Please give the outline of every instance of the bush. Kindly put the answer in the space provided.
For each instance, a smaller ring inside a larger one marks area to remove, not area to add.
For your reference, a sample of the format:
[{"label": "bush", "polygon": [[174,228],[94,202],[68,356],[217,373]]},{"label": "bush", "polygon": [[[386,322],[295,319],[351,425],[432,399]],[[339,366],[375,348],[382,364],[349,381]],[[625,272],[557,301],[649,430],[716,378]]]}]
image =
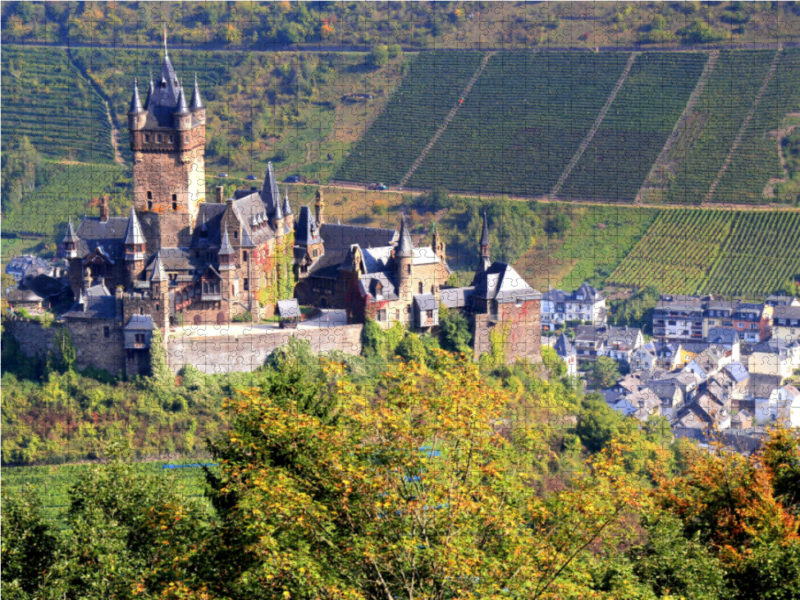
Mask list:
[{"label": "bush", "polygon": [[383,45],[379,45],[374,47],[367,57],[368,64],[377,68],[387,65],[390,55],[387,46]]},{"label": "bush", "polygon": [[232,319],[233,322],[252,322],[252,314],[249,310],[245,312],[237,315],[235,315]]}]

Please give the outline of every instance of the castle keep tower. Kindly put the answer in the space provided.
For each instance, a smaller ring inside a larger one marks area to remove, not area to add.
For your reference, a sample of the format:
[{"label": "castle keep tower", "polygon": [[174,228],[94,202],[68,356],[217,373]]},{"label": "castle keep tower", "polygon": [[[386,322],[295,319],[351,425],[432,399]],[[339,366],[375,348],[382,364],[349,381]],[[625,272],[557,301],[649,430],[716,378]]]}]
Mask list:
[{"label": "castle keep tower", "polygon": [[185,245],[194,228],[201,203],[205,202],[205,167],[204,163],[206,110],[201,99],[196,79],[190,105],[168,56],[165,33],[164,59],[157,81],[151,81],[145,105],[140,102],[137,82],[135,80],[131,107],[128,115],[131,147],[133,154],[134,206],[148,232],[158,243],[159,248]]}]

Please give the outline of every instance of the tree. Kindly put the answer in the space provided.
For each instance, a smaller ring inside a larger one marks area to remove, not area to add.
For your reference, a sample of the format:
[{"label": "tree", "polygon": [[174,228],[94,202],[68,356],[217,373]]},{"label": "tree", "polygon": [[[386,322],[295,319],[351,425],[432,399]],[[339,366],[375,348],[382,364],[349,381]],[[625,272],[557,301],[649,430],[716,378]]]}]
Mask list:
[{"label": "tree", "polygon": [[542,347],[541,353],[542,355],[542,361],[549,374],[549,377],[559,379],[567,375],[567,365],[558,355],[552,347]]},{"label": "tree", "polygon": [[568,216],[564,213],[560,213],[548,220],[547,227],[547,231],[552,235],[560,236],[567,232],[571,227],[571,222]]},{"label": "tree", "polygon": [[450,310],[440,304],[439,312],[440,342],[443,349],[453,352],[457,352],[471,355],[471,345],[472,334],[470,333],[469,322],[462,312],[457,310]]},{"label": "tree", "polygon": [[622,430],[621,418],[605,401],[599,394],[589,394],[582,401],[575,432],[589,452],[594,453],[603,449],[610,441],[618,436]]},{"label": "tree", "polygon": [[413,362],[424,366],[425,362],[426,350],[418,334],[410,332],[409,331],[397,346],[396,353],[406,361]]},{"label": "tree", "polygon": [[656,14],[653,18],[651,22],[651,30],[656,31],[662,31],[666,26],[666,20],[661,14]]},{"label": "tree", "polygon": [[167,385],[174,381],[174,377],[168,366],[166,358],[166,350],[163,341],[163,337],[159,328],[155,327],[151,338],[149,351],[151,372],[150,376],[155,383],[162,386]]},{"label": "tree", "polygon": [[600,356],[592,363],[589,372],[592,386],[596,389],[605,389],[611,387],[620,377],[619,365],[613,359],[604,356]]},{"label": "tree", "polygon": [[389,60],[389,51],[387,45],[377,45],[372,48],[367,58],[369,66],[370,65],[377,68],[387,65]]}]

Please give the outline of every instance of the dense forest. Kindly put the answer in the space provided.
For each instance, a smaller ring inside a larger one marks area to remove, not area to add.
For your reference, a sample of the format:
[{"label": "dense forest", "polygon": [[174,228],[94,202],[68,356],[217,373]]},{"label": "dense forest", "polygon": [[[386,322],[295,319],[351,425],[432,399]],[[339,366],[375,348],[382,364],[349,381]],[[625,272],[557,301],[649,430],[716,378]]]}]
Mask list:
[{"label": "dense forest", "polygon": [[[800,447],[789,431],[775,431],[759,454],[751,457],[671,441],[668,424],[654,420],[641,429],[565,379],[562,362],[545,352],[545,372],[524,363],[509,368],[487,360],[480,365],[435,347],[432,341],[368,327],[365,359],[344,362],[316,357],[295,344],[222,403],[228,426],[207,441],[216,468],[205,467],[205,492],[201,499],[187,494],[175,476],[139,469],[131,460],[131,444],[122,436],[106,446],[107,460],[84,471],[70,488],[66,513],[58,519],[44,515],[42,493],[30,487],[3,490],[2,593],[7,598],[546,598],[707,599],[796,598],[800,576],[800,495]],[[365,377],[366,371],[380,363],[381,375]],[[388,351],[406,356],[385,361]]]}]

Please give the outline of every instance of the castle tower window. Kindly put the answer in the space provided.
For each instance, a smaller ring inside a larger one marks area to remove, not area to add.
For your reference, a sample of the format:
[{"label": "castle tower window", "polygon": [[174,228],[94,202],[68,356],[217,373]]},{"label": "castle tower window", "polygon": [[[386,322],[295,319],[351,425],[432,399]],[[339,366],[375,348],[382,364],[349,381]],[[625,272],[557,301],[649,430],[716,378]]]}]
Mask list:
[{"label": "castle tower window", "polygon": [[247,251],[243,251],[243,260],[244,262],[248,262],[248,253]]},{"label": "castle tower window", "polygon": [[148,200],[152,200],[152,191],[147,191],[147,198]]},{"label": "castle tower window", "polygon": [[424,292],[424,286],[422,282],[419,282],[418,286],[419,292],[419,294],[423,294]]},{"label": "castle tower window", "polygon": [[148,210],[152,210],[153,204],[153,202],[152,201],[148,201]]},{"label": "castle tower window", "polygon": [[248,278],[244,278],[244,290],[249,290],[249,280]]},{"label": "castle tower window", "polygon": [[173,143],[173,137],[171,134],[169,137],[169,143]]},{"label": "castle tower window", "polygon": [[110,327],[108,326],[104,326],[103,330],[105,339],[106,338],[110,338]]},{"label": "castle tower window", "polygon": [[234,239],[238,239],[238,231],[234,231]]},{"label": "castle tower window", "polygon": [[161,143],[162,142],[162,138],[161,134],[157,134],[157,143]]},{"label": "castle tower window", "polygon": [[145,134],[145,142],[150,142],[150,134]]},{"label": "castle tower window", "polygon": [[411,265],[406,265],[406,274],[409,275],[411,274]]},{"label": "castle tower window", "polygon": [[312,252],[313,258],[317,258],[318,256],[318,251],[317,249],[313,249],[313,254]]},{"label": "castle tower window", "polygon": [[158,303],[156,303],[155,307],[156,311],[160,311],[160,304]]},{"label": "castle tower window", "polygon": [[189,136],[188,134],[184,134],[184,142],[187,143],[189,142]]},{"label": "castle tower window", "polygon": [[139,314],[142,315],[144,314],[143,307],[140,307],[139,310]]},{"label": "castle tower window", "polygon": [[177,194],[173,194],[172,197],[172,207],[173,211],[177,211]]}]

